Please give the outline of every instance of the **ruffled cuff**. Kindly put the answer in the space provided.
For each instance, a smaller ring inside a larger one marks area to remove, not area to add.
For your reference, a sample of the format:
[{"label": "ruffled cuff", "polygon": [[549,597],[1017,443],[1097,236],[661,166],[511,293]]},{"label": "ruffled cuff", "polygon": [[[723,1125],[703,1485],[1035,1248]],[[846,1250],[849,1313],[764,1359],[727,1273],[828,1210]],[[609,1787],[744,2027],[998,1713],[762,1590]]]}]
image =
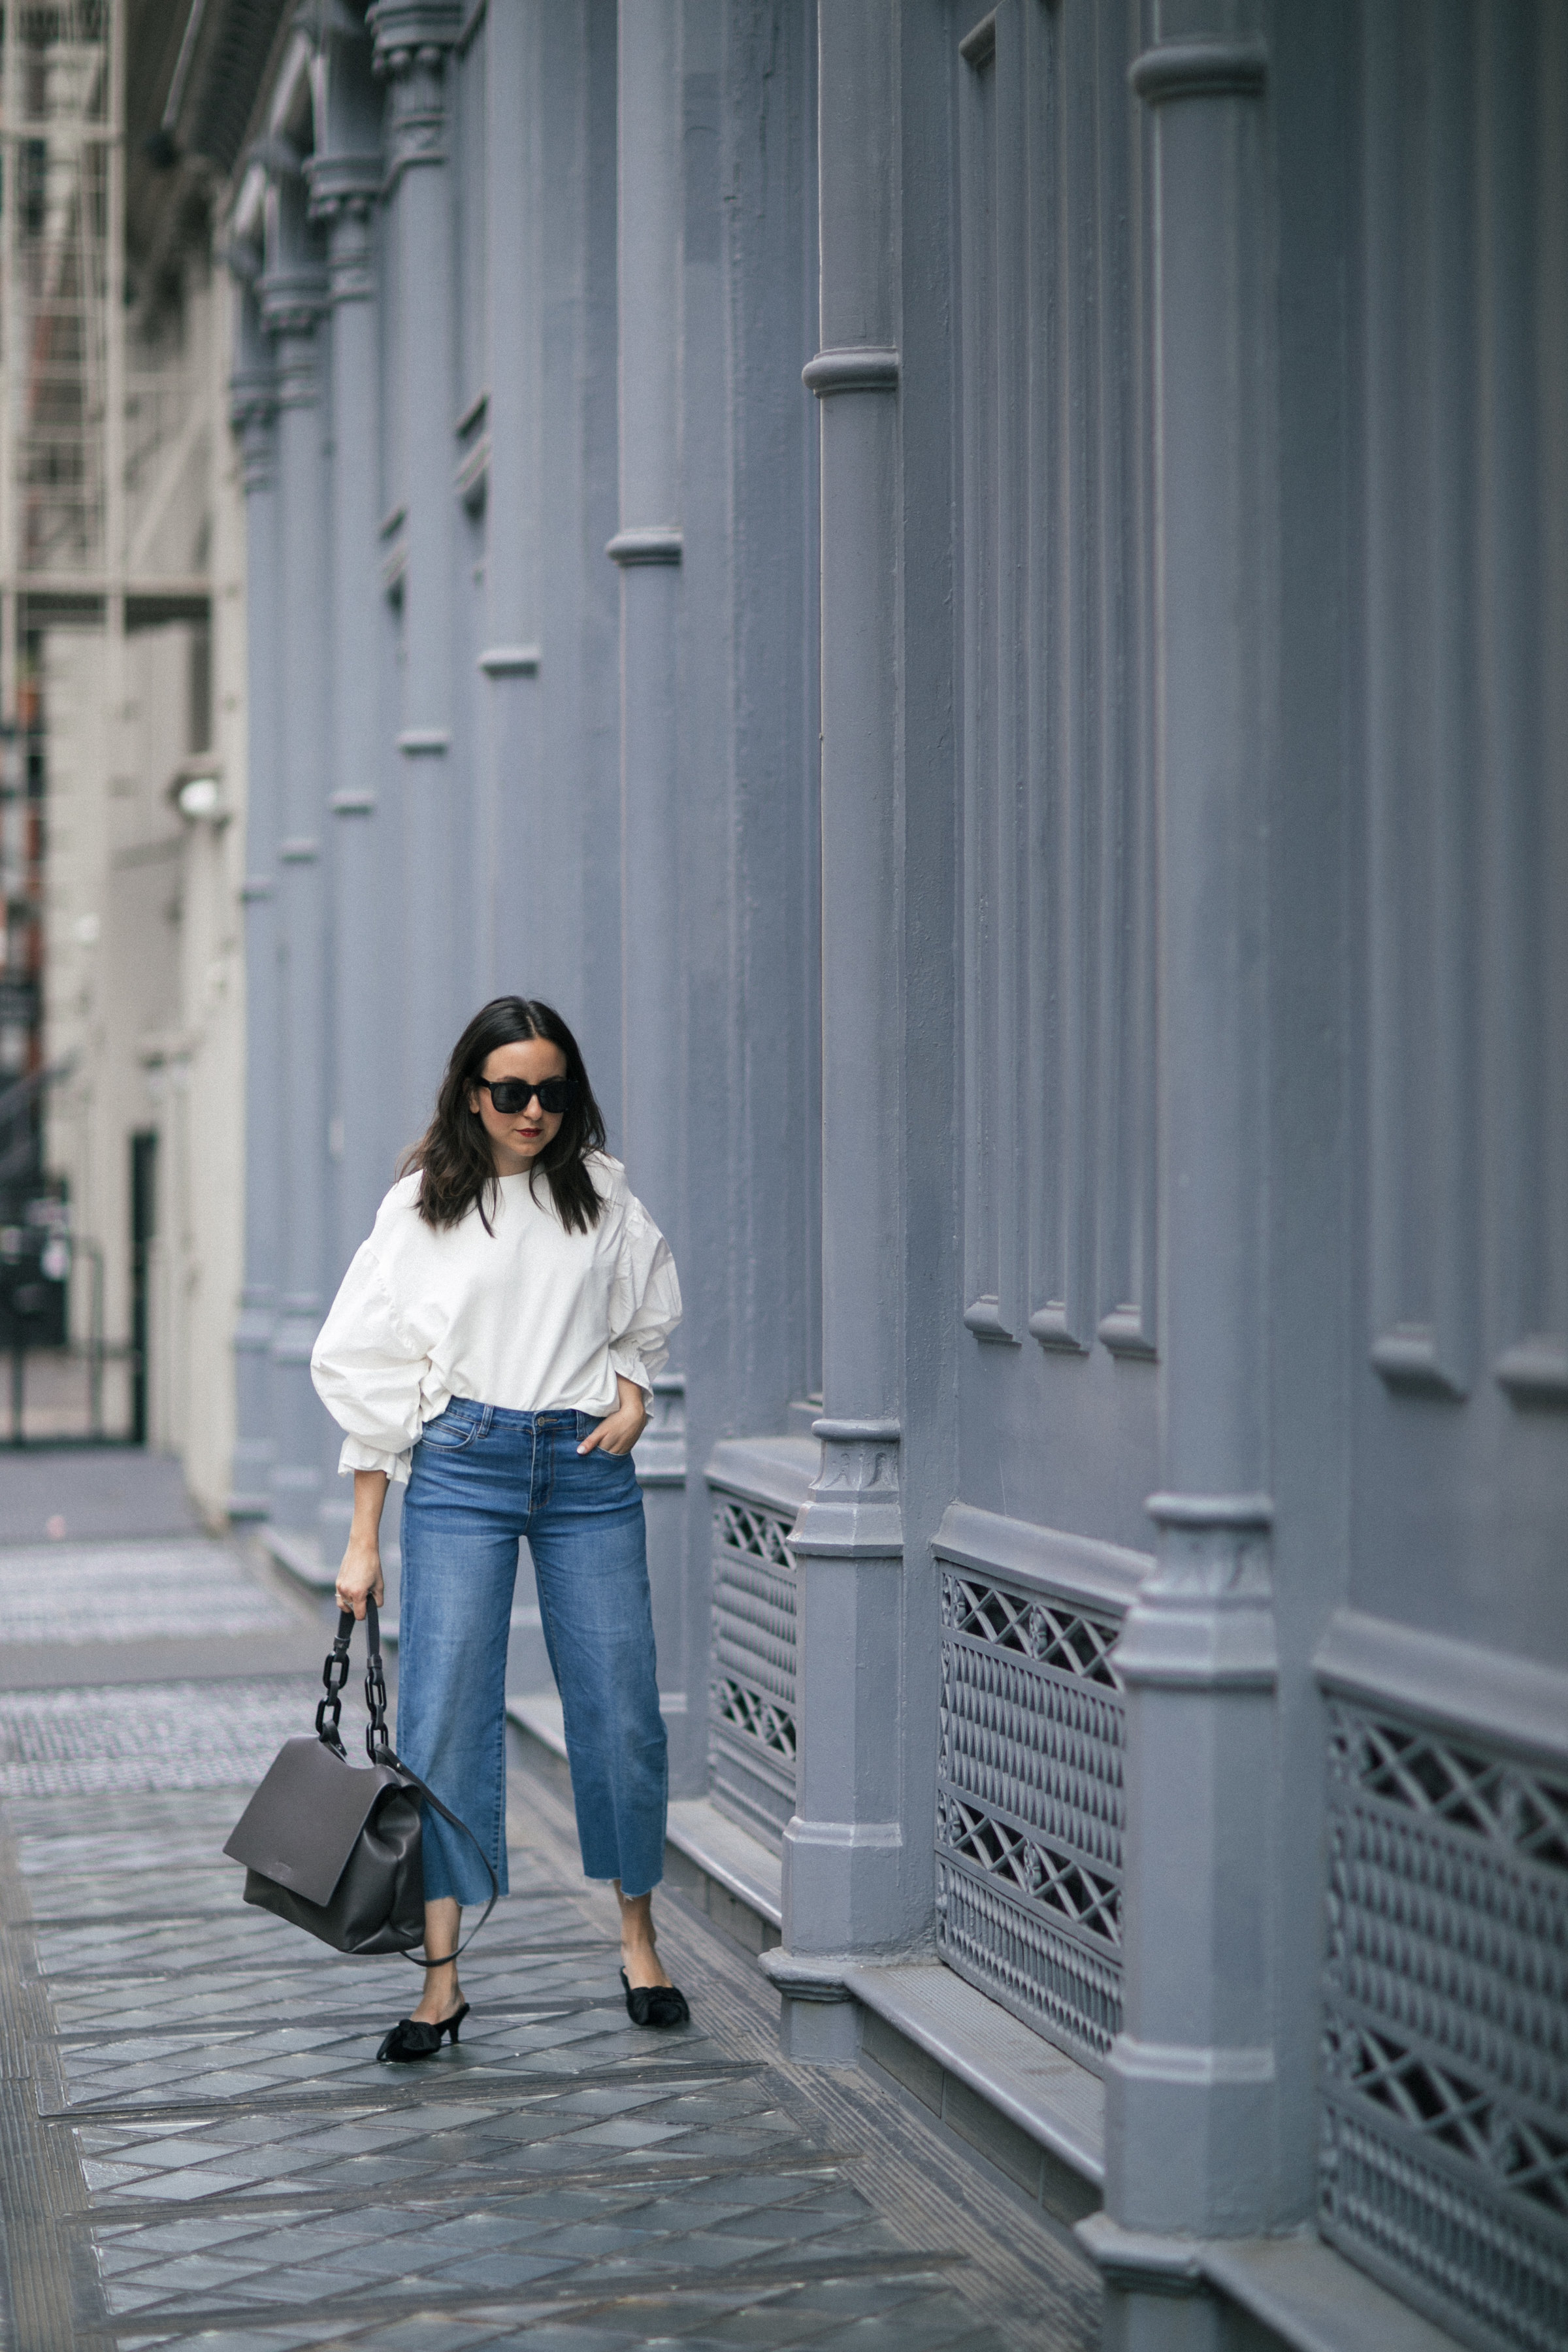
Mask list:
[{"label": "ruffled cuff", "polygon": [[651,1417],[654,1399],[652,1379],[641,1352],[625,1340],[611,1343],[608,1352],[611,1369],[618,1376],[631,1381],[641,1389],[647,1402],[647,1409]]},{"label": "ruffled cuff", "polygon": [[411,1449],[396,1454],[379,1451],[351,1436],[344,1439],[339,1457],[339,1475],[350,1475],[356,1471],[383,1471],[393,1484],[406,1484],[409,1478],[411,1465]]}]

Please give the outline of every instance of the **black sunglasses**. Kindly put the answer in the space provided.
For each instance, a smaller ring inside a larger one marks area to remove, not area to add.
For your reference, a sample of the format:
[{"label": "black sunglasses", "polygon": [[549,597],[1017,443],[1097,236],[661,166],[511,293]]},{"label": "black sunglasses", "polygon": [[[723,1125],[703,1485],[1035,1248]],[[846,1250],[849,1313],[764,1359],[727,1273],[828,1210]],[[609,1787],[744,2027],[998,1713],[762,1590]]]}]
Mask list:
[{"label": "black sunglasses", "polygon": [[490,1093],[493,1108],[501,1115],[510,1115],[524,1110],[536,1096],[543,1112],[552,1115],[565,1111],[578,1098],[578,1083],[571,1077],[551,1077],[536,1083],[514,1076],[492,1082],[480,1077],[473,1081],[477,1087],[483,1087]]}]

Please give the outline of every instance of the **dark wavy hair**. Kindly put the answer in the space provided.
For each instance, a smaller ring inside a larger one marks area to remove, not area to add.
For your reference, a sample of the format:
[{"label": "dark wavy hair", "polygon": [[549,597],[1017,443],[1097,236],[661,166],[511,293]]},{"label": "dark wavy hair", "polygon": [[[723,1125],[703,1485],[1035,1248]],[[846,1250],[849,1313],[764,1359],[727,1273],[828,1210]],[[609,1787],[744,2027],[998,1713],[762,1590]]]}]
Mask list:
[{"label": "dark wavy hair", "polygon": [[492,1231],[487,1208],[499,1199],[499,1185],[488,1136],[479,1115],[469,1108],[468,1098],[489,1055],[500,1046],[539,1038],[559,1047],[578,1092],[552,1141],[537,1155],[529,1172],[531,1192],[539,1173],[547,1176],[554,1209],[566,1230],[586,1233],[597,1223],[603,1206],[584,1156],[605,1146],[605,1129],[577,1043],[560,1013],[540,1001],[505,995],[490,1002],[474,1017],[455,1045],[437,1097],[435,1116],[422,1139],[405,1157],[398,1174],[421,1171],[419,1214],[437,1230],[455,1225],[477,1204],[487,1232]]}]

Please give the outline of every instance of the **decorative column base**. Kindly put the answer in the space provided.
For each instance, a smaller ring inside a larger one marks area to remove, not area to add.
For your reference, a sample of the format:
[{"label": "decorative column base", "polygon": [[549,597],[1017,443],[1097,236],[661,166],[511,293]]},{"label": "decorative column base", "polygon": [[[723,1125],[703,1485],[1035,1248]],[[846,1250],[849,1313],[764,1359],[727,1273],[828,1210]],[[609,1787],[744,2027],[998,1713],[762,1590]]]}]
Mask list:
[{"label": "decorative column base", "polygon": [[858,2059],[861,2012],[843,1982],[840,1964],[831,1961],[811,1961],[776,1948],[761,1954],[758,1964],[781,1992],[780,2053],[798,2063],[852,2065]]},{"label": "decorative column base", "polygon": [[810,1956],[863,1955],[900,1946],[902,1830],[899,1809],[899,1654],[903,1556],[897,1422],[822,1419],[813,1425],[823,1448],[821,1468],[789,1543],[797,1571],[797,1671],[802,1737],[796,1810],[784,1834],[783,1906],[785,1945],[797,1962]]},{"label": "decorative column base", "polygon": [[1160,1495],[1146,1506],[1160,1528],[1158,1565],[1130,1609],[1115,1658],[1127,1694],[1128,1822],[1127,2011],[1132,2029],[1116,2038],[1107,2065],[1107,2206],[1130,2230],[1226,2234],[1267,2226],[1258,2190],[1273,2177],[1277,2095],[1268,2000],[1268,1927],[1255,1898],[1257,1858],[1268,1838],[1275,1773],[1274,1695],[1277,1668],[1269,1567],[1271,1506],[1266,1495]]},{"label": "decorative column base", "polygon": [[1135,2232],[1121,2228],[1103,2212],[1096,2212],[1076,2225],[1076,2232],[1100,2268],[1105,2287],[1101,2336],[1102,2352],[1222,2352],[1226,2339],[1224,2311],[1205,2285],[1197,2247],[1189,2240]]},{"label": "decorative column base", "polygon": [[[653,1412],[634,1455],[637,1482],[643,1493],[661,1705],[669,1740],[670,1795],[679,1798],[706,1794],[706,1724],[700,1708],[694,1716],[688,1702],[692,1675],[689,1630],[686,1622],[686,1548],[687,1544],[685,1381],[681,1375],[667,1373],[656,1376]],[[700,1664],[695,1686],[702,1688]]]}]

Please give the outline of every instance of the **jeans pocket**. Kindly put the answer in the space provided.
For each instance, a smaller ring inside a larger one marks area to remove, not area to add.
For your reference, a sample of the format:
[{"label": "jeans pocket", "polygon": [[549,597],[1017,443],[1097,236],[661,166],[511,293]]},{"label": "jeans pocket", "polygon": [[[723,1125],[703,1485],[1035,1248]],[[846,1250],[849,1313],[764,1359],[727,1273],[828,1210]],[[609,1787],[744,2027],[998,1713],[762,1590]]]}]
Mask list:
[{"label": "jeans pocket", "polygon": [[455,1414],[449,1404],[442,1413],[424,1427],[419,1442],[435,1452],[454,1453],[468,1446],[479,1432],[480,1423],[479,1415]]}]

